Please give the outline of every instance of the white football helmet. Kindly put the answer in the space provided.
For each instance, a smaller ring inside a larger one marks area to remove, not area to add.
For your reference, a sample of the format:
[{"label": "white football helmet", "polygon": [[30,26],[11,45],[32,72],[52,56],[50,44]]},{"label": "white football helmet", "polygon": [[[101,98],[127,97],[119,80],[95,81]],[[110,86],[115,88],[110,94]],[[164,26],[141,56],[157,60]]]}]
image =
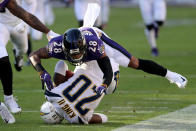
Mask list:
[{"label": "white football helmet", "polygon": [[40,115],[44,122],[48,124],[57,124],[61,123],[64,118],[60,116],[57,112],[55,108],[52,104],[53,103],[47,102],[45,102],[41,107],[40,111]]}]

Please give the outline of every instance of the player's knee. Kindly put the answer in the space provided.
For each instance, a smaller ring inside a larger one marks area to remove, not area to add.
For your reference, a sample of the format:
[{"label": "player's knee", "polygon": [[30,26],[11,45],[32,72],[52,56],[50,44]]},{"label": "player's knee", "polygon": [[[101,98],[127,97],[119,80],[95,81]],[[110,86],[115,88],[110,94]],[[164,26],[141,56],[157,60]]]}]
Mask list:
[{"label": "player's knee", "polygon": [[156,22],[159,27],[163,25],[164,23],[164,21],[156,21]]},{"label": "player's knee", "polygon": [[89,124],[93,124],[106,123],[108,121],[108,117],[106,115],[99,113],[94,113],[90,121],[89,120]]},{"label": "player's knee", "polygon": [[146,27],[147,30],[151,30],[155,27],[154,26],[153,24],[150,24],[146,25]]},{"label": "player's knee", "polygon": [[68,66],[63,60],[59,60],[61,61],[58,61],[55,67],[55,73],[58,73],[64,76],[66,75],[66,71],[68,70]]},{"label": "player's knee", "polygon": [[136,69],[139,67],[139,60],[133,56],[132,56],[130,60],[130,62],[128,66],[129,67]]}]

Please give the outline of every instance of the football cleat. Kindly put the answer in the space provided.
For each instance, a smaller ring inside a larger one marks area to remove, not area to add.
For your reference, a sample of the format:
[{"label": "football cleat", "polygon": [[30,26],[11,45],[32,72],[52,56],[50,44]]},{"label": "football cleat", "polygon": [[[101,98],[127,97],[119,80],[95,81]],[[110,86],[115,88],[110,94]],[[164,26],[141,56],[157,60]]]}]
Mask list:
[{"label": "football cleat", "polygon": [[10,110],[12,113],[20,113],[22,109],[21,108],[17,103],[14,98],[12,94],[11,96],[7,96],[5,97],[4,95],[4,100],[6,105]]},{"label": "football cleat", "polygon": [[14,64],[15,68],[17,71],[21,71],[23,66],[23,56],[16,56],[16,52],[14,48],[13,52],[14,52],[15,61]]},{"label": "football cleat", "polygon": [[5,123],[11,124],[15,123],[15,119],[11,113],[10,113],[8,109],[5,105],[4,103],[0,102],[0,114]]},{"label": "football cleat", "polygon": [[169,83],[174,83],[180,88],[185,88],[186,85],[188,81],[186,78],[181,75],[177,73],[173,72],[173,73],[172,77],[171,77],[167,79],[171,82]]},{"label": "football cleat", "polygon": [[152,56],[158,56],[159,54],[159,52],[157,48],[152,48],[151,52]]}]

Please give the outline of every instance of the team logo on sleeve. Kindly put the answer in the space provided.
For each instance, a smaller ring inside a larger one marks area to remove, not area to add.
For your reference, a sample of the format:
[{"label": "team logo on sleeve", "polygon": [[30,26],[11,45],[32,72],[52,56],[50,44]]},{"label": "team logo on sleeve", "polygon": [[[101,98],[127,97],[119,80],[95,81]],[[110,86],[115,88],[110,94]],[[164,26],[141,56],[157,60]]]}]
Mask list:
[{"label": "team logo on sleeve", "polygon": [[86,30],[82,31],[82,34],[85,35],[89,36],[93,35],[90,31]]},{"label": "team logo on sleeve", "polygon": [[98,51],[102,54],[104,54],[105,50],[105,49],[104,45],[101,45],[98,50],[100,50]]}]

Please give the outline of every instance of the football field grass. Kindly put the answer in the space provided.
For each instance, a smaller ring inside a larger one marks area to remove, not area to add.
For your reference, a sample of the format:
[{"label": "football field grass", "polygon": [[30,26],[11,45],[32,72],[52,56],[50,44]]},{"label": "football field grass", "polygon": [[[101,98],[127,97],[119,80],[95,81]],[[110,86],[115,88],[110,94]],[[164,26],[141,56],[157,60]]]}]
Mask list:
[{"label": "football field grass", "polygon": [[[150,49],[145,36],[143,22],[138,8],[112,8],[109,22],[105,32],[114,40],[125,47],[131,54],[139,58],[150,59],[155,61],[171,70],[183,74],[188,80],[188,86],[184,89],[179,89],[175,84],[170,84],[168,80],[164,78],[147,74],[141,71],[120,67],[120,75],[119,86],[114,94],[105,96],[98,107],[95,111],[107,115],[109,120],[106,124],[92,125],[83,125],[69,124],[64,120],[62,124],[52,125],[44,124],[40,117],[39,113],[40,107],[45,100],[43,91],[41,89],[41,82],[39,79],[38,74],[31,66],[23,68],[22,72],[16,72],[13,65],[13,56],[11,43],[9,43],[7,47],[13,68],[14,78],[13,89],[14,87],[14,95],[17,96],[18,102],[23,111],[21,114],[15,115],[16,123],[11,125],[6,125],[0,118],[0,131],[8,131],[12,130],[23,131],[60,131],[65,130],[70,131],[76,131],[80,130],[90,131],[94,130],[107,131],[123,126],[133,124],[161,115],[178,110],[193,104],[196,104],[196,12],[196,8],[186,7],[177,8],[175,7],[168,7],[167,22],[160,32],[160,36],[157,42],[160,52],[160,57],[152,57],[150,53]],[[63,8],[59,9],[55,9],[56,18],[55,25],[49,27],[54,31],[61,34],[69,28],[77,27],[77,23],[72,8]],[[53,75],[56,59],[52,59],[48,60],[42,60],[42,64],[51,75]],[[45,35],[41,41],[33,41],[33,49],[35,50],[46,45],[47,41]],[[1,85],[0,90],[1,95],[0,96],[2,102],[3,100],[3,91]],[[68,66],[73,70],[73,66]]]}]

